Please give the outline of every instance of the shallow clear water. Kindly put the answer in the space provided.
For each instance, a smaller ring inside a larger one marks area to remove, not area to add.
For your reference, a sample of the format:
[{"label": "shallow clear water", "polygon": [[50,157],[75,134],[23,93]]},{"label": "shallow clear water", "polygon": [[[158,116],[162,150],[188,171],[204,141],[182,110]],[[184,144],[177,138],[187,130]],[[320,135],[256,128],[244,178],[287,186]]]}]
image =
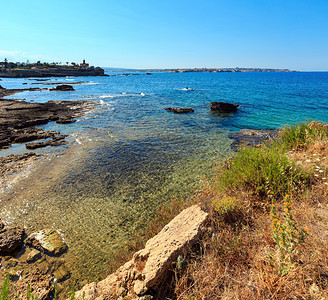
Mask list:
[{"label": "shallow clear water", "polygon": [[[107,272],[106,262],[110,261],[112,251],[121,247],[123,243],[144,228],[160,205],[175,198],[186,197],[200,186],[201,179],[211,174],[213,165],[231,154],[229,133],[243,128],[272,129],[310,119],[328,122],[327,106],[328,98],[328,73],[189,73],[179,74],[155,73],[151,75],[54,79],[58,82],[87,81],[85,85],[74,85],[76,92],[23,92],[12,97],[38,102],[53,100],[91,100],[99,105],[74,124],[47,124],[42,127],[70,134],[69,146],[41,149],[36,152],[49,154],[49,160],[39,164],[31,175],[1,196],[1,218],[8,222],[26,226],[29,232],[51,226],[62,232],[69,246],[66,256],[74,270],[72,276],[92,281],[102,276]],[[209,112],[209,103],[213,101],[223,101],[241,104],[237,113],[221,115]],[[7,88],[47,86],[37,85],[21,85],[25,82],[30,83],[38,81],[23,79],[3,79],[0,84]],[[164,111],[164,107],[193,107],[196,112],[189,114],[176,114]],[[16,145],[8,150],[0,151],[0,155],[26,152],[24,145]],[[192,88],[196,91],[183,91],[185,87]]]}]

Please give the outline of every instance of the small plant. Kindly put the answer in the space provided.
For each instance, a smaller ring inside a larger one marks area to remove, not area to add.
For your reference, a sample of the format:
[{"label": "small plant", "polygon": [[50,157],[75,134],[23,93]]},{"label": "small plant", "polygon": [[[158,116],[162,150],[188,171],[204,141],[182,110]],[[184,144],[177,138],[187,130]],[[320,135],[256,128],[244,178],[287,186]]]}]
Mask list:
[{"label": "small plant", "polygon": [[226,196],[228,197],[216,198],[213,201],[212,199],[212,204],[215,210],[216,211],[220,214],[225,214],[234,212],[235,210],[239,208],[239,204],[238,200],[234,197],[232,197]]},{"label": "small plant", "polygon": [[75,298],[75,291],[74,293],[73,289],[71,289],[70,294],[70,300],[74,300]]},{"label": "small plant", "polygon": [[38,297],[34,297],[34,296],[31,292],[30,286],[28,282],[27,291],[27,300],[38,300]]},{"label": "small plant", "polygon": [[275,243],[275,247],[277,252],[276,255],[269,253],[272,259],[276,256],[278,262],[278,270],[281,275],[286,275],[290,270],[293,266],[292,261],[292,255],[297,253],[297,248],[300,244],[304,243],[307,232],[306,228],[298,229],[295,221],[292,215],[292,210],[291,203],[289,195],[286,195],[284,201],[285,212],[282,215],[282,220],[278,220],[277,208],[274,202],[271,206],[271,213],[270,213],[272,221],[272,236]]},{"label": "small plant", "polygon": [[1,289],[0,300],[6,300],[8,299],[9,291],[9,284],[10,278],[9,280],[9,276],[8,274],[5,280]]}]

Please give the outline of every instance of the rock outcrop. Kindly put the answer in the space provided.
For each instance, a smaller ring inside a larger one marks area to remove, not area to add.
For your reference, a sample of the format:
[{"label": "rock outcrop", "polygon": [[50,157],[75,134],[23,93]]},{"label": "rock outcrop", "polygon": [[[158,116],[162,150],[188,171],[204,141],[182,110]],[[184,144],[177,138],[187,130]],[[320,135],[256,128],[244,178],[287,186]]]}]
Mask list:
[{"label": "rock outcrop", "polygon": [[25,230],[18,227],[7,227],[0,230],[0,253],[10,253],[22,247],[23,243],[24,231]]},{"label": "rock outcrop", "polygon": [[233,112],[237,110],[238,104],[234,104],[223,102],[212,102],[211,101],[210,106],[211,111],[214,111],[224,113]]},{"label": "rock outcrop", "polygon": [[34,233],[29,236],[26,241],[26,244],[30,245],[49,254],[55,255],[59,255],[67,250],[67,246],[63,239],[62,238],[58,233],[58,232],[52,229],[47,228],[43,230],[42,230],[37,233]]},{"label": "rock outcrop", "polygon": [[56,121],[57,123],[66,124],[74,122],[76,117],[83,115],[83,113],[93,107],[92,102],[70,101],[49,101],[45,103],[32,103],[14,100],[2,99],[0,102],[0,149],[10,147],[12,143],[23,143],[41,139],[52,138],[60,133],[52,131],[46,131],[33,126],[45,124],[51,121]]},{"label": "rock outcrop", "polygon": [[123,299],[124,295],[128,299],[140,299],[145,298],[152,299],[151,293],[158,299],[162,296],[155,293],[159,286],[163,283],[180,255],[185,255],[200,236],[208,218],[208,214],[201,209],[197,204],[184,210],[167,225],[163,228],[161,232],[147,242],[145,248],[135,253],[132,259],[117,270],[117,271],[98,283],[91,283],[75,294],[75,299],[83,299],[83,293],[85,300],[115,299]]},{"label": "rock outcrop", "polygon": [[54,88],[51,88],[50,91],[75,91],[75,90],[72,85],[68,85],[64,84],[63,85],[59,85]]},{"label": "rock outcrop", "polygon": [[176,113],[189,113],[194,112],[194,109],[190,108],[165,108],[165,110]]}]

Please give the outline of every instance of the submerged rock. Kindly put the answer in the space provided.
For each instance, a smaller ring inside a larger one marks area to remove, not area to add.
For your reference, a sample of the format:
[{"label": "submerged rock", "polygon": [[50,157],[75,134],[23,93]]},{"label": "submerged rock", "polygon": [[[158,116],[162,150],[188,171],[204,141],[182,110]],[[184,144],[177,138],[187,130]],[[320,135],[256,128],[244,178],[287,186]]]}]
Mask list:
[{"label": "submerged rock", "polygon": [[210,108],[212,111],[223,112],[221,113],[233,112],[237,110],[238,104],[234,104],[223,102],[211,102],[210,104]]},{"label": "submerged rock", "polygon": [[69,278],[70,277],[70,273],[68,269],[64,266],[60,266],[57,270],[54,271],[53,275],[56,279],[57,282],[62,282]]},{"label": "submerged rock", "polygon": [[165,108],[165,110],[170,111],[176,113],[189,113],[194,112],[194,109],[190,108]]},{"label": "submerged rock", "polygon": [[24,231],[25,230],[18,227],[8,227],[1,230],[0,231],[0,253],[10,253],[22,247],[23,243]]},{"label": "submerged rock", "polygon": [[34,233],[29,236],[26,241],[27,244],[32,246],[40,250],[42,250],[49,254],[56,255],[62,254],[63,252],[67,251],[67,247],[68,248],[66,244],[62,238],[58,233],[58,232],[52,229],[47,228],[43,230],[42,230],[37,233]]},{"label": "submerged rock", "polygon": [[167,225],[163,228],[161,232],[147,242],[145,248],[135,253],[132,259],[115,272],[99,283],[92,283],[87,285],[80,291],[75,294],[75,299],[83,299],[83,292],[85,292],[84,300],[99,299],[111,299],[115,297],[127,297],[127,299],[139,299],[143,296],[147,299],[151,299],[147,293],[154,293],[165,280],[173,266],[176,262],[178,257],[187,253],[192,245],[197,241],[208,218],[208,213],[204,212],[197,204],[184,210]]},{"label": "submerged rock", "polygon": [[76,90],[72,87],[74,86],[64,84],[63,85],[59,85],[56,87],[49,90],[51,91],[74,91]]},{"label": "submerged rock", "polygon": [[234,140],[232,144],[231,145],[232,150],[237,151],[240,147],[241,145],[242,147],[249,146],[256,146],[260,144],[265,141],[269,141],[278,137],[278,130],[263,130],[247,129],[243,129],[236,132],[234,132],[228,136]]},{"label": "submerged rock", "polygon": [[27,259],[26,258],[27,263],[32,263],[36,261],[41,258],[42,255],[41,252],[36,249],[32,249],[32,251],[28,254]]}]

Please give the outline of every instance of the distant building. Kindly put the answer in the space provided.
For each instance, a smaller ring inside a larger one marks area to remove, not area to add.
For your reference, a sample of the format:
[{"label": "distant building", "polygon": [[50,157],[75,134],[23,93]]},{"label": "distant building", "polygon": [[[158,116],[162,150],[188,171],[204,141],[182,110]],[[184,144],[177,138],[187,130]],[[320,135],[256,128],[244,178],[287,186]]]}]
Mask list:
[{"label": "distant building", "polygon": [[83,61],[84,62],[79,65],[82,67],[89,67],[89,64],[85,62],[85,58]]}]

